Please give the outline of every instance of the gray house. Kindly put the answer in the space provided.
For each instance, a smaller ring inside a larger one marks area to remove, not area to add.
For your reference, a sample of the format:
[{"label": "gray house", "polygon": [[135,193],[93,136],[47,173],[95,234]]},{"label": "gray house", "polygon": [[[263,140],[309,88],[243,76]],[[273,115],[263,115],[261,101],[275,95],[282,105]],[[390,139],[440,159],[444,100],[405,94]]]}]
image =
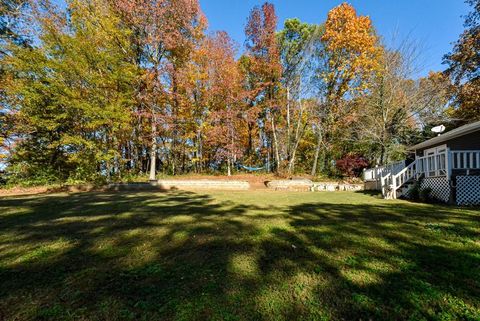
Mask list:
[{"label": "gray house", "polygon": [[421,182],[421,188],[431,188],[433,197],[446,203],[461,205],[480,205],[480,122],[476,122],[455,129],[409,148],[415,158],[413,162],[409,164],[405,161],[382,167],[378,167],[364,171],[364,178],[367,185],[373,185],[382,191],[385,198],[397,198],[402,196],[408,198],[410,188],[415,181]]}]

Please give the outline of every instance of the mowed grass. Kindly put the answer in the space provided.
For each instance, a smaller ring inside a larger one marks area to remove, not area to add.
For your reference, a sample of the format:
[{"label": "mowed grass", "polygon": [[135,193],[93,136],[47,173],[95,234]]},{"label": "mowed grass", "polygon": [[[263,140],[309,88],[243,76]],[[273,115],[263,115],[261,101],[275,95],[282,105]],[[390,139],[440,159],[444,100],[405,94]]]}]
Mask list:
[{"label": "mowed grass", "polygon": [[358,193],[295,193],[256,191],[246,192],[202,193],[175,191],[166,193],[144,192],[62,194],[0,198],[0,320],[480,320],[480,210],[382,200],[375,196]]}]

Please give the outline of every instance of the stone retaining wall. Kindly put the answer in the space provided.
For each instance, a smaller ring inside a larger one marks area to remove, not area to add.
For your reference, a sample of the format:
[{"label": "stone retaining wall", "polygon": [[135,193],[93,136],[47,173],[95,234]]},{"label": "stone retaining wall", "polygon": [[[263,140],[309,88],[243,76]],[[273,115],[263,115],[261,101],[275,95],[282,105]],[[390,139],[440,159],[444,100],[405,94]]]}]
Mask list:
[{"label": "stone retaining wall", "polygon": [[267,183],[267,187],[271,189],[277,190],[298,191],[311,191],[311,190],[313,186],[313,182],[309,180],[305,179],[306,180],[277,180],[271,181]]},{"label": "stone retaining wall", "polygon": [[192,189],[215,190],[249,190],[250,186],[249,182],[245,181],[223,180],[210,180],[204,179],[206,180],[159,180],[153,184],[164,190],[177,189]]},{"label": "stone retaining wall", "polygon": [[154,183],[112,183],[114,184],[109,184],[105,189],[108,191],[145,191],[158,190],[161,188]]},{"label": "stone retaining wall", "polygon": [[351,184],[335,183],[331,183],[315,182],[313,188],[312,186],[312,191],[360,191],[364,190],[364,186],[361,184]]},{"label": "stone retaining wall", "polygon": [[[107,189],[112,191],[133,190],[173,190],[177,189],[182,190],[250,190],[250,183],[246,181],[226,180],[211,180],[205,179],[203,180],[160,180],[147,183],[130,183],[110,184]],[[362,184],[349,184],[326,182],[315,182],[305,179],[291,180],[275,180],[267,183],[267,188],[278,191],[310,191],[314,192],[321,191],[359,191],[364,189]]]},{"label": "stone retaining wall", "polygon": [[350,184],[327,182],[313,182],[309,180],[306,179],[302,180],[277,180],[268,182],[267,187],[275,190],[298,191],[359,191],[364,190],[364,186],[361,184]]},{"label": "stone retaining wall", "polygon": [[247,190],[250,188],[250,184],[245,181],[210,180],[160,180],[144,183],[122,183],[110,184],[107,186],[107,190],[114,191],[124,191],[131,190],[135,191],[150,190],[185,190]]}]

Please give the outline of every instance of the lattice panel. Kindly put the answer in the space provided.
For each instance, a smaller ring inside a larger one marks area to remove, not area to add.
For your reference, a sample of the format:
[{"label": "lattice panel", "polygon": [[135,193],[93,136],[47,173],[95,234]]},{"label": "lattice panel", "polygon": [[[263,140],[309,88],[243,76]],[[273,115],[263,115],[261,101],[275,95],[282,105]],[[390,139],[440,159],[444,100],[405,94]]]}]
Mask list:
[{"label": "lattice panel", "polygon": [[421,187],[423,189],[429,187],[432,191],[432,196],[437,199],[446,203],[448,203],[450,199],[450,186],[448,181],[446,177],[427,177],[422,180]]},{"label": "lattice panel", "polygon": [[458,205],[480,205],[480,176],[457,176],[456,200]]},{"label": "lattice panel", "polygon": [[406,198],[407,199],[411,199],[412,197],[411,192],[414,185],[415,184],[413,184],[409,186],[403,190],[402,197]]}]

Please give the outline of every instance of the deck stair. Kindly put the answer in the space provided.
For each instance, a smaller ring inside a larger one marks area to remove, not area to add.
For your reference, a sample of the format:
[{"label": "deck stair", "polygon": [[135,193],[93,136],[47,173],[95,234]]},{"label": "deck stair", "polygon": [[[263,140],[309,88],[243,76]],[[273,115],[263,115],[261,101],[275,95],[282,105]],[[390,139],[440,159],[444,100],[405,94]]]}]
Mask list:
[{"label": "deck stair", "polygon": [[364,178],[365,184],[374,185],[376,190],[381,188],[384,197],[388,199],[394,199],[407,195],[413,184],[423,178],[428,179],[434,178],[437,180],[443,178],[448,182],[452,182],[452,177],[476,175],[480,175],[480,150],[451,150],[447,148],[433,151],[427,153],[423,156],[416,156],[416,160],[407,165],[406,161],[399,162],[388,165],[364,170]]},{"label": "deck stair", "polygon": [[[389,168],[380,172],[380,183],[382,191],[383,196],[388,199],[396,199],[407,194],[417,178],[417,161],[415,161],[410,164],[402,167],[397,166]],[[406,163],[402,162],[404,164]]]},{"label": "deck stair", "polygon": [[395,199],[406,193],[413,182],[416,178],[417,172],[416,168],[417,166],[417,161],[414,161],[398,173],[392,176],[392,184],[391,189],[393,194],[393,198]]}]

